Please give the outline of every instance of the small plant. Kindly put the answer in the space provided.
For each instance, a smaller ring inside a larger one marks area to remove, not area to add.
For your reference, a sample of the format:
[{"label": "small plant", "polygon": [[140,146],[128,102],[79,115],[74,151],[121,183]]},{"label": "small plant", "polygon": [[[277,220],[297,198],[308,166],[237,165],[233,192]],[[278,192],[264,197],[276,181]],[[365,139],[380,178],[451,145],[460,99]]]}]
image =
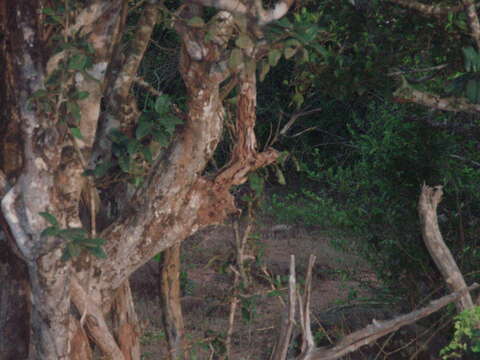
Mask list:
[{"label": "small plant", "polygon": [[59,237],[67,241],[62,257],[62,261],[66,261],[81,254],[82,250],[84,250],[99,258],[106,258],[107,256],[102,247],[105,243],[104,239],[95,237],[95,238],[90,237],[87,231],[82,228],[69,228],[61,229],[59,223],[55,216],[47,212],[42,212],[38,214],[43,217],[43,218],[52,225],[42,231],[41,236],[50,236]]},{"label": "small plant", "polygon": [[468,351],[475,353],[480,353],[480,331],[479,327],[480,321],[480,307],[478,306],[462,312],[455,317],[454,333],[453,338],[449,345],[442,349],[440,353],[443,359],[462,358],[463,354]]}]

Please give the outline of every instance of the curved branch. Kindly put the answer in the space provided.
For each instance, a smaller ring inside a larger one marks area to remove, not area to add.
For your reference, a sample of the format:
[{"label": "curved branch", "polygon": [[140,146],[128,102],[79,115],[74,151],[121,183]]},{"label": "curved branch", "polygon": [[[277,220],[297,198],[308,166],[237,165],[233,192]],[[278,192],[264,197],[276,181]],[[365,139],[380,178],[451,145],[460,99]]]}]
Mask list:
[{"label": "curved branch", "polygon": [[403,103],[411,102],[414,103],[438,110],[456,112],[461,112],[476,113],[480,112],[480,104],[471,104],[466,98],[450,97],[443,98],[438,95],[414,89],[405,84],[393,94],[396,102]]},{"label": "curved branch", "polygon": [[386,0],[406,8],[412,9],[417,11],[421,14],[425,16],[445,16],[449,13],[454,13],[462,11],[465,7],[462,5],[452,6],[448,6],[439,4],[433,5],[429,5],[413,0]]},{"label": "curved branch", "polygon": [[354,351],[362,346],[367,345],[380,338],[404,326],[415,322],[439,310],[449,304],[456,301],[470,291],[474,290],[479,288],[479,284],[475,283],[470,286],[461,290],[462,291],[452,293],[436,300],[431,301],[427,306],[404,315],[399,316],[391,320],[383,321],[373,320],[371,324],[364,328],[348,335],[344,338],[332,348],[319,348],[313,351],[308,358],[302,358],[302,360],[334,360]]}]

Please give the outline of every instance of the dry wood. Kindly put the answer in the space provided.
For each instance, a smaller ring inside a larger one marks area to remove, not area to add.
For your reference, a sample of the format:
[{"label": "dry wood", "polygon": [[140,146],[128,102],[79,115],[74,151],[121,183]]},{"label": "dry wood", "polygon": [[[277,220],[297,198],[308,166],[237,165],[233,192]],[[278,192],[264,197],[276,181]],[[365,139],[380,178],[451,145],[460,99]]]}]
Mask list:
[{"label": "dry wood", "polygon": [[462,5],[453,6],[449,6],[441,4],[430,5],[420,2],[413,0],[387,0],[393,3],[397,4],[403,7],[415,10],[422,14],[426,16],[446,16],[450,13],[454,13],[464,10]]},{"label": "dry wood", "polygon": [[285,360],[287,356],[288,348],[289,347],[294,324],[295,322],[296,292],[295,260],[295,256],[291,254],[290,258],[289,281],[288,312],[284,316],[278,340],[275,346],[274,350],[270,359],[273,360]]},{"label": "dry wood", "polygon": [[[431,187],[423,185],[418,205],[418,210],[422,227],[422,233],[425,244],[436,265],[444,278],[447,285],[453,292],[458,292],[466,287],[466,283],[449,249],[445,244],[439,228],[437,216],[437,207],[441,200],[443,193],[441,186]],[[460,312],[473,307],[473,302],[470,294],[467,291],[459,300],[457,304]]]},{"label": "dry wood", "polygon": [[391,320],[385,321],[381,321],[373,320],[372,324],[345,337],[332,348],[318,348],[310,354],[309,358],[304,358],[301,360],[332,360],[337,359],[349,353],[354,351],[362,346],[369,344],[382,337],[392,332],[397,330],[403,326],[413,323],[439,310],[449,304],[456,301],[468,292],[480,287],[480,285],[475,283],[469,287],[463,289],[459,292],[455,292],[430,302],[427,306],[407,314],[399,316]]},{"label": "dry wood", "polygon": [[314,255],[310,255],[308,265],[306,278],[304,292],[304,296],[302,300],[299,295],[300,313],[300,317],[302,329],[302,337],[301,354],[298,359],[308,359],[310,355],[309,355],[315,348],[315,344],[311,329],[310,305],[311,297],[312,276],[313,268],[316,258]]},{"label": "dry wood", "polygon": [[436,94],[423,91],[412,88],[407,85],[405,85],[395,91],[394,96],[397,102],[404,103],[410,102],[425,106],[434,109],[444,111],[459,112],[476,113],[480,112],[480,105],[470,103],[468,99],[461,97],[442,97]]},{"label": "dry wood", "polygon": [[226,359],[232,359],[231,354],[231,342],[233,334],[235,321],[235,317],[238,304],[239,301],[238,296],[238,287],[240,276],[239,272],[231,266],[231,269],[234,274],[234,281],[232,290],[233,294],[230,301],[230,305],[228,326],[227,335],[225,341],[225,346],[226,350],[225,351]]}]

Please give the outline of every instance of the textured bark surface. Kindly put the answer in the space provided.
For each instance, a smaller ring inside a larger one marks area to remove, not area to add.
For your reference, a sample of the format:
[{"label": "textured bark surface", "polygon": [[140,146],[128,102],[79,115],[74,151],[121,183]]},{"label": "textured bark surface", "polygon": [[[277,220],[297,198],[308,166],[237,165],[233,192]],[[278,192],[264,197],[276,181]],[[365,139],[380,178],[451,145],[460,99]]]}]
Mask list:
[{"label": "textured bark surface", "polygon": [[164,251],[163,256],[163,260],[161,264],[161,279],[160,283],[161,293],[162,315],[167,340],[169,348],[170,360],[184,359],[188,359],[187,352],[184,351],[183,336],[184,338],[184,324],[181,305],[180,301],[181,297],[180,274],[180,253],[181,249],[180,244],[178,244]]},{"label": "textured bark surface", "polygon": [[8,279],[8,281],[3,281],[0,287],[0,327],[1,331],[0,344],[0,350],[1,358],[6,360],[27,359],[28,355],[30,332],[30,305],[29,300],[30,296],[30,287],[28,281],[28,272],[25,262],[18,257],[11,249],[4,234],[0,232],[0,279]]},{"label": "textured bark surface", "polygon": [[115,330],[117,341],[124,356],[125,360],[140,360],[141,355],[140,348],[140,332],[137,315],[136,314],[132,295],[128,279],[117,291],[115,297],[113,309],[113,325]]},{"label": "textured bark surface", "polygon": [[[229,163],[218,173],[207,177],[202,174],[222,136],[224,115],[220,85],[233,75],[226,65],[230,50],[228,46],[235,31],[233,15],[221,11],[205,26],[212,36],[207,42],[197,28],[187,26],[188,19],[201,13],[199,5],[182,6],[178,16],[185,18],[174,25],[182,41],[180,70],[187,89],[188,107],[183,126],[178,129],[171,144],[153,165],[143,187],[126,203],[119,217],[107,219],[108,226],[98,235],[106,240],[107,260],[81,256],[71,261],[62,260],[64,238],[40,235],[50,225],[39,213],[46,212],[54,215],[62,229],[82,226],[78,207],[82,197],[96,199],[96,188],[82,175],[86,166],[95,164],[98,157],[108,157],[110,147],[104,136],[112,126],[118,126],[127,133],[134,129],[138,116],[136,102],[131,93],[131,86],[157,20],[158,8],[154,1],[145,4],[130,50],[123,54],[121,43],[129,1],[94,0],[57,28],[46,24],[43,9],[52,5],[45,0],[6,0],[0,6],[1,28],[5,34],[1,44],[2,60],[6,75],[0,90],[7,100],[0,132],[14,134],[2,141],[0,162],[2,178],[10,182],[2,199],[2,212],[29,277],[31,292],[31,312],[26,309],[16,312],[17,316],[31,317],[30,359],[90,358],[89,340],[94,341],[105,356],[118,360],[139,358],[138,333],[131,295],[126,281],[132,273],[156,254],[178,244],[201,227],[220,222],[229,214],[237,211],[229,188],[245,181],[249,172],[275,161],[277,153],[271,149],[258,154],[254,132],[256,103],[255,65],[251,64],[240,72],[236,135],[239,142],[235,147]],[[83,35],[93,50],[92,65],[86,73],[65,74],[58,94],[48,94],[53,98],[55,111],[49,112],[31,104],[31,95],[45,88],[45,79],[72,55],[66,49],[53,55],[49,35],[61,28],[64,38]],[[89,93],[89,97],[78,101],[81,116],[78,125],[83,137],[75,140],[61,118],[67,86]],[[246,7],[244,16],[254,17],[263,24],[285,15],[293,0],[284,0],[269,11],[256,7]],[[12,278],[2,294],[8,294],[9,303],[15,295],[12,290],[27,277],[18,273],[19,279]],[[116,340],[104,319],[113,306],[115,311]],[[9,254],[4,263],[9,264],[16,259]],[[9,276],[11,270],[2,267],[1,274]],[[85,226],[94,228],[94,222],[83,221]],[[101,104],[107,109],[102,117]],[[71,302],[78,312],[71,312]],[[172,314],[178,311],[173,305]],[[16,317],[26,323],[26,318]]]},{"label": "textured bark surface", "polygon": [[[448,247],[446,246],[439,228],[437,216],[437,207],[441,200],[443,193],[441,185],[433,188],[423,185],[421,194],[418,205],[418,209],[422,227],[422,233],[425,244],[437,267],[440,271],[448,287],[455,292],[462,293],[466,287],[466,283],[463,276],[458,267]],[[473,308],[473,302],[470,293],[466,292],[457,303],[457,307],[461,311]]]}]

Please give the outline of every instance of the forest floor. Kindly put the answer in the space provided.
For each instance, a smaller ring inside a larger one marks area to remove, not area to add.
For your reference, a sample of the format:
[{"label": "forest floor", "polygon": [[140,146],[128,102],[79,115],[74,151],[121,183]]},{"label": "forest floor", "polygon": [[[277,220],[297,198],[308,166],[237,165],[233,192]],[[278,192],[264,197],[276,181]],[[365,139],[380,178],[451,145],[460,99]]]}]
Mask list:
[{"label": "forest floor", "polygon": [[[297,226],[287,226],[265,221],[256,227],[250,247],[258,257],[250,269],[252,284],[237,311],[232,346],[232,360],[267,360],[271,354],[285,309],[284,300],[287,294],[287,281],[290,254],[296,255],[297,282],[302,284],[310,254],[316,255],[317,259],[313,272],[312,299],[312,327],[316,342],[326,345],[343,335],[367,325],[373,318],[380,319],[392,316],[389,307],[373,303],[372,290],[377,284],[374,274],[362,259],[346,249],[351,248],[344,240],[337,240],[317,229],[309,229]],[[190,359],[222,359],[223,343],[228,327],[229,307],[232,291],[233,275],[228,266],[234,258],[232,226],[219,226],[207,229],[186,240],[182,246],[182,280],[183,294],[182,301]],[[146,325],[142,340],[142,359],[166,359],[166,341],[162,326],[158,284],[159,274],[159,263],[153,260],[134,274],[131,281],[140,320]],[[367,355],[360,352],[344,359],[368,359]],[[381,355],[378,359],[389,358]]]}]

